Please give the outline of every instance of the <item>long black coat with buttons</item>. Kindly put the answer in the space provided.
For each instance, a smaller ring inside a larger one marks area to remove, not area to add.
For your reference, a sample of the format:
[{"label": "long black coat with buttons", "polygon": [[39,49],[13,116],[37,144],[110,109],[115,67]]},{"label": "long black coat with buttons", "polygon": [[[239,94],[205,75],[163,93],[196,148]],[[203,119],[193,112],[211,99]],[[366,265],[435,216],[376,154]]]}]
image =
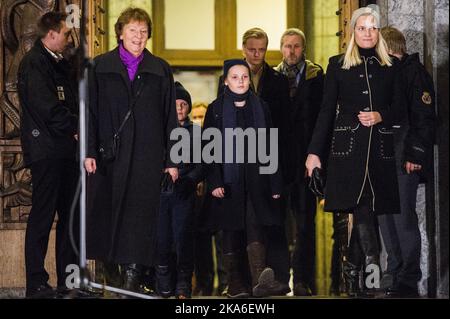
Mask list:
[{"label": "long black coat with buttons", "polygon": [[[175,167],[168,156],[173,143],[168,139],[173,128],[177,128],[174,84],[171,70],[166,62],[145,50],[143,59],[138,68],[134,82],[130,81],[126,69],[119,56],[118,48],[96,58],[90,85],[90,121],[88,157],[96,158],[99,166],[96,174],[90,177],[87,245],[89,258],[112,262],[118,264],[126,264],[133,263],[152,266],[155,260],[157,223],[159,208],[161,178],[164,167]],[[133,109],[132,115],[126,123],[120,135],[120,145],[116,160],[108,164],[102,163],[98,155],[99,148],[107,144],[118,129],[130,106],[136,98],[136,104]],[[142,93],[137,96],[140,87]]]},{"label": "long black coat with buttons", "polygon": [[[348,70],[342,69],[343,55],[331,57],[326,76],[323,102],[311,142],[307,153],[318,155],[321,159],[328,156],[327,179],[325,194],[325,211],[336,212],[353,213],[360,202],[364,190],[368,192],[370,196],[372,209],[378,214],[398,213],[400,211],[395,162],[393,134],[392,127],[398,117],[397,110],[401,110],[402,96],[398,80],[398,69],[396,63],[391,67],[381,65],[374,51],[363,58],[363,63]],[[357,117],[360,111],[375,111],[381,114],[383,121],[375,126],[367,127],[361,125]]]}]

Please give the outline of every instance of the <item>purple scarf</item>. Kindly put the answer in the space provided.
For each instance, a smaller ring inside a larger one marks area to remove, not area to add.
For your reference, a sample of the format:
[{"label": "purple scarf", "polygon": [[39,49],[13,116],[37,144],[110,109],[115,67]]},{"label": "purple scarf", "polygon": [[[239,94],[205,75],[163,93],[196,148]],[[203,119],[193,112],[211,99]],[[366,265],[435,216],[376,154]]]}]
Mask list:
[{"label": "purple scarf", "polygon": [[130,81],[133,81],[137,72],[139,64],[141,63],[144,57],[144,56],[143,52],[139,57],[136,57],[129,52],[125,49],[122,43],[120,43],[119,46],[119,52],[121,60],[126,67],[127,69]]}]

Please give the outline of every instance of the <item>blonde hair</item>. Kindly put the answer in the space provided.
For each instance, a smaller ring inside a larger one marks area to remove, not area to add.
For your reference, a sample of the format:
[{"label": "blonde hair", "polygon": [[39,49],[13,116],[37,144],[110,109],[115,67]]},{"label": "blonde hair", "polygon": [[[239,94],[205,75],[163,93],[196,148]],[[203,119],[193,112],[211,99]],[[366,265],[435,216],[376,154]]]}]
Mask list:
[{"label": "blonde hair", "polygon": [[398,29],[388,26],[390,27],[385,27],[380,30],[380,32],[383,36],[388,46],[388,49],[392,51],[394,54],[398,54],[403,55],[405,54],[407,50],[406,45],[406,40],[403,34]]},{"label": "blonde hair", "polygon": [[204,108],[206,109],[208,108],[208,104],[207,104],[203,102],[197,102],[192,105],[192,109],[200,108]]},{"label": "blonde hair", "polygon": [[[352,38],[351,38],[344,56],[344,63],[341,67],[345,70],[348,70],[353,67],[362,64],[363,62],[359,53],[358,46],[355,39],[355,30],[356,18],[354,23],[352,31]],[[387,44],[382,35],[381,32],[378,32],[378,41],[375,49],[377,53],[379,58],[381,59],[380,64],[383,66],[392,66],[392,60],[389,54],[389,50]],[[374,14],[370,13],[359,14],[358,19],[362,16],[369,16],[373,17],[378,27],[379,22]]]},{"label": "blonde hair", "polygon": [[[352,31],[352,36],[344,56],[344,62],[342,68],[348,70],[352,67],[358,66],[363,63],[356,43],[354,29]],[[387,44],[382,35],[380,31],[378,37],[379,35],[378,41],[376,45],[376,51],[378,55],[381,60],[380,62],[382,66],[386,65],[390,67],[392,66],[392,60],[388,52],[388,48]]]},{"label": "blonde hair", "polygon": [[297,28],[289,28],[282,34],[280,42],[280,48],[282,48],[284,43],[284,38],[287,36],[299,36],[302,41],[302,45],[304,50],[306,47],[306,38],[304,32]]},{"label": "blonde hair", "polygon": [[247,42],[250,38],[260,39],[264,39],[266,40],[266,44],[268,47],[269,40],[267,35],[265,31],[260,28],[255,27],[248,30],[244,33],[242,40],[242,45],[245,46]]}]

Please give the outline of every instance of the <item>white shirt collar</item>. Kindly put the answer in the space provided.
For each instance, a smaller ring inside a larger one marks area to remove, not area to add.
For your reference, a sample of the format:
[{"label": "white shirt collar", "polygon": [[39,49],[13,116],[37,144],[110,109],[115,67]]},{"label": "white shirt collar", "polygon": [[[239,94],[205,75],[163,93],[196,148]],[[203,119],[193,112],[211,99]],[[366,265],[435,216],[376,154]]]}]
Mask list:
[{"label": "white shirt collar", "polygon": [[57,62],[61,61],[64,58],[62,54],[58,53],[56,53],[52,51],[44,45],[44,47]]}]

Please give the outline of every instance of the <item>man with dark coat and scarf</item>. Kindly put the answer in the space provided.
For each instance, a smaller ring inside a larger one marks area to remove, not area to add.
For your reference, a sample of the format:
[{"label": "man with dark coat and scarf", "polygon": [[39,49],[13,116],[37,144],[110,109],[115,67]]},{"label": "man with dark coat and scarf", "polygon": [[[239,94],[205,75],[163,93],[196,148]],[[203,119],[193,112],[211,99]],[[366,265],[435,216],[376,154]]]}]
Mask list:
[{"label": "man with dark coat and scarf", "polygon": [[[138,292],[144,266],[154,266],[156,262],[156,251],[158,220],[160,201],[160,184],[163,172],[169,172],[174,183],[178,177],[178,170],[169,157],[171,146],[170,135],[172,130],[177,127],[176,119],[175,90],[172,73],[168,64],[163,60],[151,54],[145,47],[148,40],[151,36],[151,19],[146,11],[136,8],[128,8],[121,14],[115,25],[118,47],[111,51],[96,58],[90,85],[90,108],[88,157],[85,161],[86,170],[92,177],[95,189],[90,190],[87,241],[88,257],[110,264],[121,266],[122,276],[122,288]],[[103,150],[111,149],[114,134],[119,136],[114,158],[108,160],[101,156]]]},{"label": "man with dark coat and scarf", "polygon": [[308,187],[307,175],[303,166],[306,159],[307,150],[322,102],[324,76],[322,67],[305,58],[306,40],[304,33],[300,29],[292,28],[285,31],[281,38],[280,48],[283,55],[283,60],[275,69],[288,77],[290,87],[292,131],[289,137],[289,144],[293,150],[290,154],[292,158],[289,162],[293,164],[289,168],[290,173],[295,177],[294,182],[289,190],[289,205],[292,209],[296,224],[295,247],[291,262],[294,278],[294,296],[307,296],[315,293],[315,234],[316,198]]}]

